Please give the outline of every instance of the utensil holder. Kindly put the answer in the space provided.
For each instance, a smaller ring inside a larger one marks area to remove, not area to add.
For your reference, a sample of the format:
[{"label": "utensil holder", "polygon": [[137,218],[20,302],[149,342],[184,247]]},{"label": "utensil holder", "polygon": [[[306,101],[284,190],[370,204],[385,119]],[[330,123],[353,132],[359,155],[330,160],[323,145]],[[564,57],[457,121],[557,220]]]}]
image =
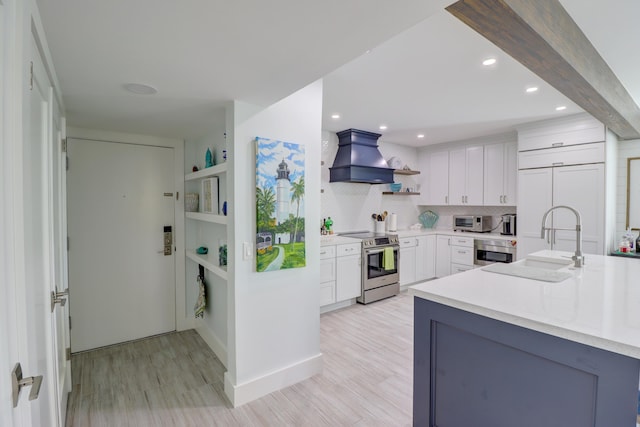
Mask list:
[{"label": "utensil holder", "polygon": [[375,221],[375,233],[381,233],[379,234],[385,233],[385,221]]}]

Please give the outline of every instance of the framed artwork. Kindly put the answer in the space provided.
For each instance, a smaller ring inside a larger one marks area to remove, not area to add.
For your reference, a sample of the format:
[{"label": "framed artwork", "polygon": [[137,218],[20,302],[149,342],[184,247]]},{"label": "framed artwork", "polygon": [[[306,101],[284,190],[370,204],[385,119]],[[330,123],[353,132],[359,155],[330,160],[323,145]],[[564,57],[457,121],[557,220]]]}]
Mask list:
[{"label": "framed artwork", "polygon": [[261,272],[303,267],[306,265],[305,242],[305,159],[304,145],[257,137],[256,142],[256,271]]}]

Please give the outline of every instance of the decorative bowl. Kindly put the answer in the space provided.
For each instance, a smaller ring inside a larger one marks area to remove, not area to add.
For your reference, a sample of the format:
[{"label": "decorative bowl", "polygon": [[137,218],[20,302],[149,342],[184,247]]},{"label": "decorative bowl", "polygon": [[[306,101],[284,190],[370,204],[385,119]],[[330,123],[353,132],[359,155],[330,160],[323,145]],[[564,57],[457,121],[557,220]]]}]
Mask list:
[{"label": "decorative bowl", "polygon": [[391,183],[390,186],[391,191],[395,192],[399,192],[400,191],[402,187],[402,183]]},{"label": "decorative bowl", "polygon": [[418,217],[424,228],[433,228],[433,227],[436,223],[439,217],[436,213],[430,210],[428,210],[418,216],[420,217]]}]

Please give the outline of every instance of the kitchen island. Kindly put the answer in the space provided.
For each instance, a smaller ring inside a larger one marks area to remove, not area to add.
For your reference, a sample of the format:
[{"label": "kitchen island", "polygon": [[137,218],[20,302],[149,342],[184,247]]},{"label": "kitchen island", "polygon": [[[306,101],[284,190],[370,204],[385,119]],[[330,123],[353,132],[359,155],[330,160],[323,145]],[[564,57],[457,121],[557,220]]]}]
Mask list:
[{"label": "kitchen island", "polygon": [[[585,267],[579,269],[567,268],[572,276],[558,284],[493,273],[477,269],[412,286],[409,291],[415,296],[414,333],[414,426],[421,426],[629,426],[636,426],[640,364],[640,260],[587,255]],[[571,257],[570,252],[542,251],[534,255],[562,258]]]}]

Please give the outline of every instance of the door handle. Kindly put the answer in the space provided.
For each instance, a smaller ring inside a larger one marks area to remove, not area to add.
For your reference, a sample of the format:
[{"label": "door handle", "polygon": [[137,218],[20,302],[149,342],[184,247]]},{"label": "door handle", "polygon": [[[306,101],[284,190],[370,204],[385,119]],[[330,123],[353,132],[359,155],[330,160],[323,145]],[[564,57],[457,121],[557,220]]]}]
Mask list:
[{"label": "door handle", "polygon": [[20,392],[23,387],[28,386],[32,386],[29,395],[29,401],[34,400],[38,398],[43,378],[43,375],[23,378],[22,371],[20,363],[17,363],[11,373],[12,381],[12,390],[13,408],[17,407]]},{"label": "door handle", "polygon": [[51,312],[53,312],[55,308],[55,305],[59,303],[61,306],[65,306],[69,293],[68,288],[64,291],[58,292],[56,288],[56,291],[51,291]]}]

